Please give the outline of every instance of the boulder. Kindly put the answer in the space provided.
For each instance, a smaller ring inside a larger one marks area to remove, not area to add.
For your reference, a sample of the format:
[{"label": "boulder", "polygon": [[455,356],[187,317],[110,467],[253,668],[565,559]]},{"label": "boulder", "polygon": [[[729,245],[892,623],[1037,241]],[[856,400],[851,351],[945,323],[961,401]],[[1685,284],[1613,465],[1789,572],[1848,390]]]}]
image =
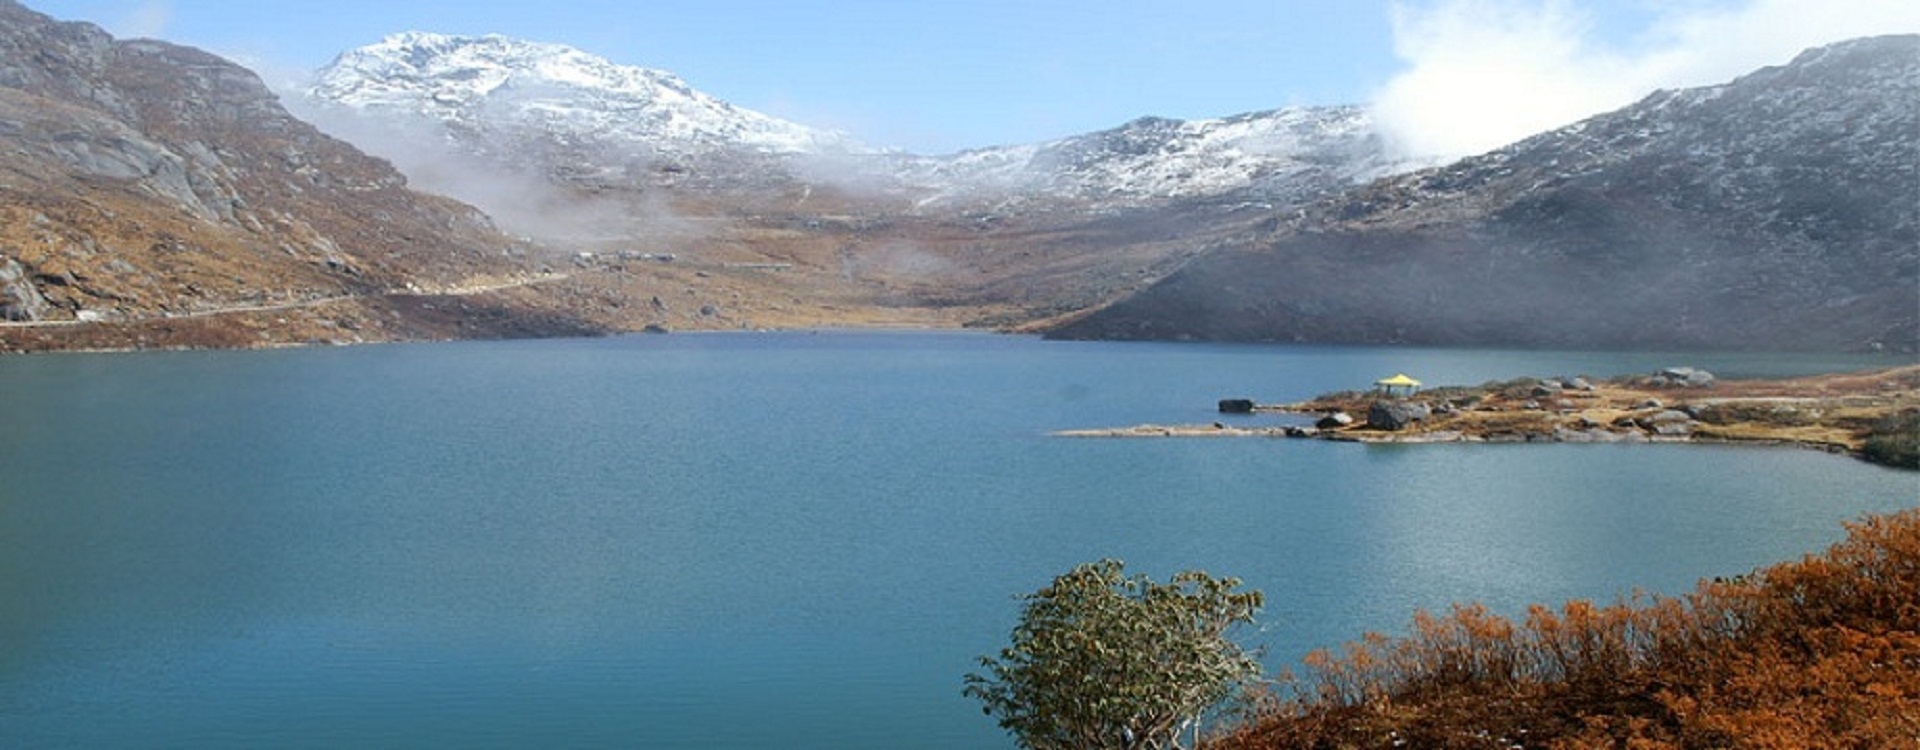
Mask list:
[{"label": "boulder", "polygon": [[1429,406],[1422,402],[1396,401],[1377,401],[1369,409],[1367,425],[1372,428],[1390,431],[1400,431],[1417,422],[1427,418],[1432,414]]},{"label": "boulder", "polygon": [[1691,416],[1685,412],[1677,410],[1665,410],[1644,419],[1645,426],[1656,434],[1664,436],[1683,436],[1690,435],[1694,428],[1694,422]]},{"label": "boulder", "polygon": [[1711,372],[1697,368],[1687,367],[1667,367],[1655,374],[1652,379],[1655,384],[1666,386],[1688,388],[1704,388],[1711,387],[1714,383],[1716,378]]},{"label": "boulder", "polygon": [[1255,403],[1249,399],[1220,399],[1217,408],[1220,413],[1237,414],[1244,414],[1251,413],[1254,409]]},{"label": "boulder", "polygon": [[1316,422],[1315,426],[1320,429],[1337,429],[1347,427],[1353,424],[1354,418],[1347,413],[1338,411],[1326,415]]},{"label": "boulder", "polygon": [[0,320],[15,321],[34,321],[42,319],[49,309],[50,305],[37,289],[25,269],[11,258],[0,257]]}]

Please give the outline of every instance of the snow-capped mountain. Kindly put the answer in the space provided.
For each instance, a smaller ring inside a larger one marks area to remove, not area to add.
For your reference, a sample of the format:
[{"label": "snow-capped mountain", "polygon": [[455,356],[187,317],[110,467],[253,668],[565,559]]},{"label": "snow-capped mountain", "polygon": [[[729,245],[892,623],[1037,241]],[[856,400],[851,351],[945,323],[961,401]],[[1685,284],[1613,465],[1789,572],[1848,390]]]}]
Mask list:
[{"label": "snow-capped mountain", "polygon": [[483,142],[467,145],[517,150],[529,136],[562,148],[609,147],[633,153],[669,157],[700,157],[734,150],[765,155],[871,152],[843,133],[812,128],[732,105],[696,90],[670,72],[618,64],[565,45],[531,42],[495,35],[470,37],[413,32],[392,35],[379,43],[346,52],[321,71],[309,94],[315,101],[377,115],[399,115],[443,124],[469,140],[478,135]]},{"label": "snow-capped mountain", "polygon": [[1364,109],[1356,107],[1293,108],[1192,122],[1148,117],[1108,130],[1044,143],[987,148],[943,156],[922,156],[875,149],[837,131],[815,129],[728,104],[663,71],[620,65],[567,46],[523,41],[500,36],[466,37],[410,32],[344,54],[321,72],[307,95],[323,110],[378,116],[438,128],[461,150],[568,180],[586,179],[604,185],[621,180],[658,180],[662,165],[671,170],[671,182],[723,188],[732,179],[763,187],[769,178],[818,183],[852,179],[867,189],[877,185],[928,207],[1061,200],[1107,206],[1226,196],[1290,204],[1376,177],[1426,165],[1392,159]]},{"label": "snow-capped mountain", "polygon": [[1100,338],[1172,338],[1638,349],[1873,350],[1912,352],[1920,347],[1920,133],[1920,34],[1856,39],[1808,51],[1785,64],[1756,71],[1722,85],[1655,93],[1633,105],[1436,169],[1383,179],[1296,211],[1267,234],[1211,249],[1144,291],[1061,328],[1055,336]]},{"label": "snow-capped mountain", "polygon": [[903,180],[933,191],[936,199],[971,194],[1005,192],[1100,201],[1145,201],[1229,196],[1288,201],[1431,164],[1396,158],[1389,152],[1365,109],[1355,106],[1285,108],[1224,118],[1186,121],[1152,117],[1142,118],[1116,128],[1043,143],[979,149],[944,157],[910,159],[901,172]]}]

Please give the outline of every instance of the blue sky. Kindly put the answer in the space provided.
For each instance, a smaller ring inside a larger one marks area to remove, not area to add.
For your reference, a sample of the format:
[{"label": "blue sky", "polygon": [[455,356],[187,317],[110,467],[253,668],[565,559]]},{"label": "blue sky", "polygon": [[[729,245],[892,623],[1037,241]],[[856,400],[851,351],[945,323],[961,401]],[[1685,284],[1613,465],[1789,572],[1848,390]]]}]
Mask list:
[{"label": "blue sky", "polygon": [[458,34],[493,33],[571,45],[620,63],[665,69],[730,102],[809,124],[841,128],[868,142],[926,153],[1044,140],[1113,126],[1143,115],[1199,119],[1292,105],[1374,103],[1410,150],[1458,156],[1628,103],[1657,87],[1716,83],[1761,65],[1782,63],[1804,47],[1874,33],[1920,32],[1920,3],[1912,0],[1287,0],[1038,0],[777,2],[770,0],[549,0],[543,3],[463,0],[23,0],[29,7],[61,19],[93,21],[119,36],[155,37],[204,48],[249,64],[277,83],[326,64],[336,53],[407,29]]}]

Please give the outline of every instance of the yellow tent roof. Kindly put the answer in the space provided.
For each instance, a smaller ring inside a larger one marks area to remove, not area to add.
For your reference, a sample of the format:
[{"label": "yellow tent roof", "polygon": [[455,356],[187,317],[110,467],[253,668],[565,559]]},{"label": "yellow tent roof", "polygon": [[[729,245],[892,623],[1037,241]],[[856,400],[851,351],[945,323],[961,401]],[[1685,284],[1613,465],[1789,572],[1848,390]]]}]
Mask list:
[{"label": "yellow tent roof", "polygon": [[1421,381],[1414,379],[1403,373],[1400,373],[1388,378],[1376,381],[1376,385],[1394,387],[1418,387],[1422,385]]}]

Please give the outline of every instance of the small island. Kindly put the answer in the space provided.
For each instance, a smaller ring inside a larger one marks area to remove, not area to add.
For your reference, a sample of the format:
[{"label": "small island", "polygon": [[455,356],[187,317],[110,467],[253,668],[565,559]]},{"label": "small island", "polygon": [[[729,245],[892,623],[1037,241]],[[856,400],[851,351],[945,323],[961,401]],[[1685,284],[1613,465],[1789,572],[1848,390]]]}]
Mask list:
[{"label": "small island", "polygon": [[1920,364],[1873,371],[1782,379],[1727,380],[1695,368],[1673,367],[1649,374],[1606,379],[1529,377],[1465,387],[1451,386],[1420,390],[1343,391],[1291,404],[1263,405],[1232,398],[1221,402],[1222,412],[1281,413],[1314,417],[1313,422],[1287,426],[1235,426],[1224,420],[1204,425],[1153,425],[1055,432],[1068,437],[1196,437],[1251,436],[1308,438],[1380,443],[1522,442],[1639,443],[1743,442],[1801,446],[1851,454],[1889,465],[1920,469]]}]

